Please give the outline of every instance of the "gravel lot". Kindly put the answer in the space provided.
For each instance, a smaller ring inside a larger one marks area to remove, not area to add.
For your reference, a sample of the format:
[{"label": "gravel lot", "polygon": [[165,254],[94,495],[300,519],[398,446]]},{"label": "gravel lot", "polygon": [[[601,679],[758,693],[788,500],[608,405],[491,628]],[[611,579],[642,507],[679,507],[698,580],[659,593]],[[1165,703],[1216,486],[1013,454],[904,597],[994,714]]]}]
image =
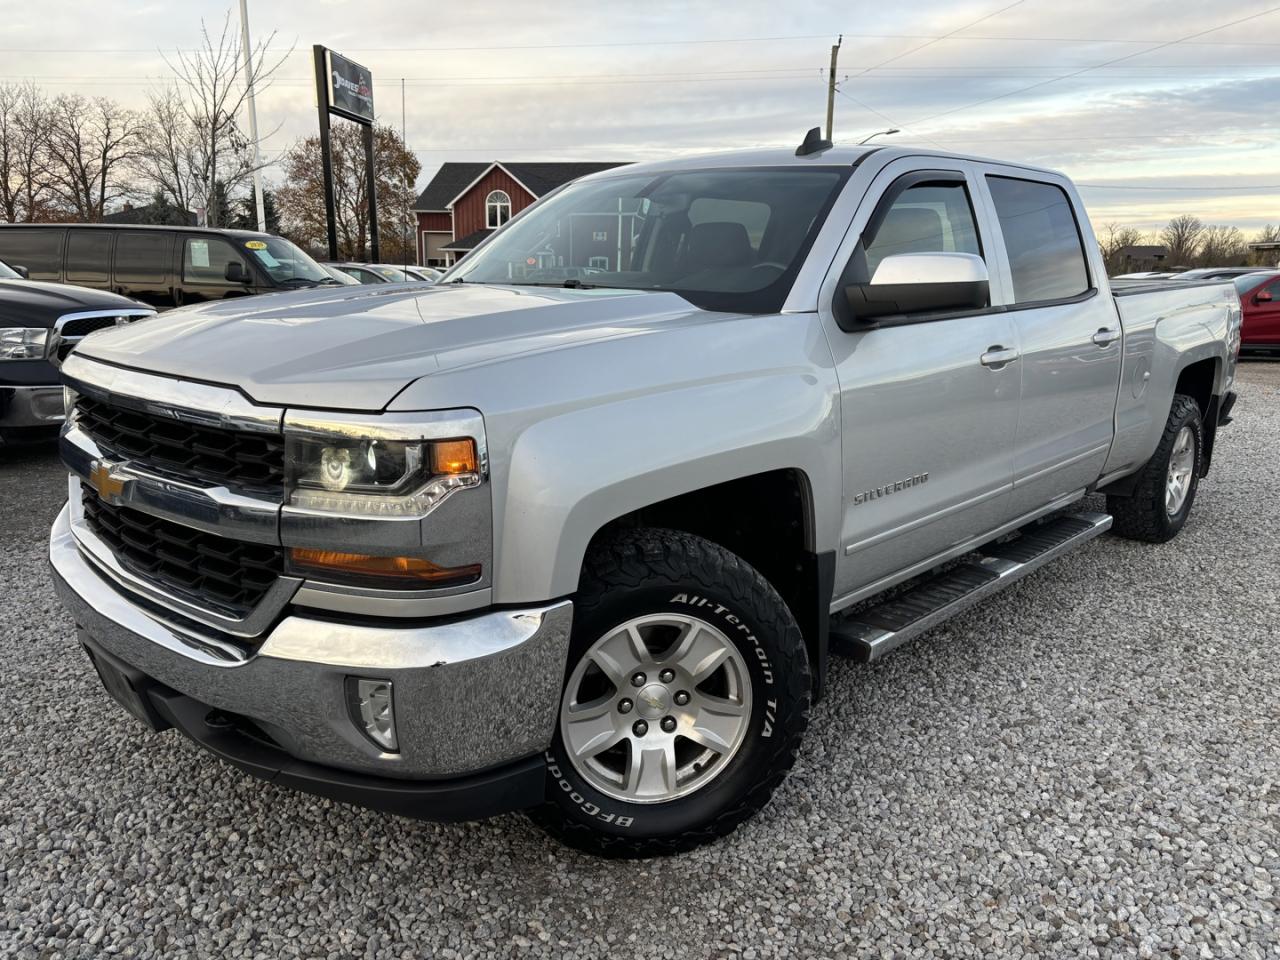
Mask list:
[{"label": "gravel lot", "polygon": [[524,957],[1009,956],[1280,957],[1280,477],[1280,363],[1244,365],[1241,402],[1185,531],[1174,543],[1154,548],[1105,537],[872,667],[838,660],[799,764],[765,813],[726,841],[675,859],[624,864],[592,860],[558,847],[518,816],[462,826],[438,826],[390,818],[257,784],[173,734],[149,737],[102,692],[47,581],[44,537],[66,489],[52,450],[0,451],[3,619],[0,670],[0,957]]}]

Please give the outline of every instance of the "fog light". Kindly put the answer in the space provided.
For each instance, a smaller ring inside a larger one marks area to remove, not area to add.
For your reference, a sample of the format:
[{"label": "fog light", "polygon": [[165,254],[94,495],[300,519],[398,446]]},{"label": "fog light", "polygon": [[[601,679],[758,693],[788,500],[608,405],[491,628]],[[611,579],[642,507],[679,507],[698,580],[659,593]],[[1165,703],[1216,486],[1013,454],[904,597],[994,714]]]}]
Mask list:
[{"label": "fog light", "polygon": [[372,742],[386,752],[398,752],[398,744],[395,727],[392,685],[391,681],[352,677],[348,677],[347,684],[351,710],[354,720]]}]

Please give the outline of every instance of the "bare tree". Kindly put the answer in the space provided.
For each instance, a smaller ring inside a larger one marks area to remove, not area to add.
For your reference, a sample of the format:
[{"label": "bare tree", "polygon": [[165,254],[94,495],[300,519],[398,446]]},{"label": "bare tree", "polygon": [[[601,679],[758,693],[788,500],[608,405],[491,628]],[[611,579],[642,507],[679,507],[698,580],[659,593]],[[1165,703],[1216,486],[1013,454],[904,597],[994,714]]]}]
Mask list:
[{"label": "bare tree", "polygon": [[0,85],[0,218],[12,222],[46,219],[51,212],[52,188],[48,167],[48,137],[50,122],[50,107],[46,96],[31,82],[21,85]]},{"label": "bare tree", "polygon": [[188,210],[205,204],[206,198],[201,188],[202,181],[198,174],[201,168],[192,125],[187,116],[182,97],[177,89],[172,87],[149,94],[149,108],[135,165],[138,175],[155,193],[163,196],[181,210]]},{"label": "bare tree", "polygon": [[1186,266],[1192,263],[1198,251],[1202,234],[1205,228],[1203,222],[1196,216],[1184,214],[1172,219],[1161,232],[1161,240],[1168,249],[1168,263],[1172,266]]},{"label": "bare tree", "polygon": [[79,94],[64,94],[54,100],[50,108],[48,135],[49,172],[53,190],[80,221],[92,222],[101,221],[110,202],[135,192],[125,178],[139,144],[142,128],[137,115],[105,97],[87,98]]},{"label": "bare tree", "polygon": [[[239,31],[233,27],[229,10],[216,38],[201,21],[201,46],[193,52],[178,51],[172,61],[165,59],[175,76],[175,96],[160,99],[165,110],[177,107],[185,121],[184,137],[189,137],[191,155],[182,157],[181,166],[186,168],[191,203],[204,207],[209,225],[218,225],[227,216],[221,201],[247,182],[255,170],[253,145],[240,129],[238,116],[246,101],[248,88],[243,79],[243,55]],[[291,50],[268,66],[268,49],[275,36],[274,32],[248,52],[253,86],[260,92]]]},{"label": "bare tree", "polygon": [[1131,265],[1123,256],[1124,248],[1143,244],[1144,237],[1141,231],[1133,227],[1110,222],[1104,225],[1098,237],[1098,241],[1108,273],[1114,275],[1123,271]]},{"label": "bare tree", "polygon": [[1214,225],[1206,228],[1202,234],[1198,260],[1202,266],[1232,266],[1243,265],[1248,253],[1247,243],[1242,232],[1234,226]]}]

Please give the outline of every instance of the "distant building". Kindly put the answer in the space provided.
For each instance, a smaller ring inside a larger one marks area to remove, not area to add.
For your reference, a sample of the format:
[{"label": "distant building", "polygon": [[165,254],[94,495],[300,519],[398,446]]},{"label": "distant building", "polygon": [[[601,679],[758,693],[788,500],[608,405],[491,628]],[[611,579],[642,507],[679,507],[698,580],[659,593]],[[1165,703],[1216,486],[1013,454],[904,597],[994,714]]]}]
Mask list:
[{"label": "distant building", "polygon": [[1258,241],[1249,243],[1248,248],[1251,255],[1257,255],[1257,259],[1273,261],[1277,266],[1280,266],[1280,240],[1274,241]]},{"label": "distant building", "polygon": [[[617,162],[451,162],[443,164],[414,204],[418,230],[418,264],[439,267],[450,266],[476,246],[498,227],[544,194],[576,178],[622,165]],[[600,245],[600,260],[607,260],[610,247],[617,250],[617,238],[611,236],[619,218],[615,215],[613,228],[603,223],[590,230],[592,241]]]},{"label": "distant building", "polygon": [[1164,264],[1168,257],[1168,248],[1162,245],[1129,245],[1120,248],[1118,254],[1125,271],[1130,272],[1153,270]]}]

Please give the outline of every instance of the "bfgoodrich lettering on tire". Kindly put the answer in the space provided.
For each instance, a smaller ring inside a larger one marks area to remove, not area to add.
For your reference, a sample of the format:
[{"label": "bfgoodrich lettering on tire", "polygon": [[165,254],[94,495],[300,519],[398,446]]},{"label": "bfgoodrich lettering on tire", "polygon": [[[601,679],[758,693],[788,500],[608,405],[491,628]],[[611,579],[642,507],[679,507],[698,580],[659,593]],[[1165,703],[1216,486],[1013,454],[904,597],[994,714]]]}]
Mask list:
[{"label": "bfgoodrich lettering on tire", "polygon": [[677,531],[646,529],[626,532],[592,549],[586,561],[575,608],[573,636],[556,737],[547,755],[548,801],[530,815],[556,837],[575,847],[608,856],[633,857],[680,852],[725,835],[764,806],[793,763],[808,718],[810,679],[804,642],[791,612],[771,585],[741,559],[709,541]]}]

